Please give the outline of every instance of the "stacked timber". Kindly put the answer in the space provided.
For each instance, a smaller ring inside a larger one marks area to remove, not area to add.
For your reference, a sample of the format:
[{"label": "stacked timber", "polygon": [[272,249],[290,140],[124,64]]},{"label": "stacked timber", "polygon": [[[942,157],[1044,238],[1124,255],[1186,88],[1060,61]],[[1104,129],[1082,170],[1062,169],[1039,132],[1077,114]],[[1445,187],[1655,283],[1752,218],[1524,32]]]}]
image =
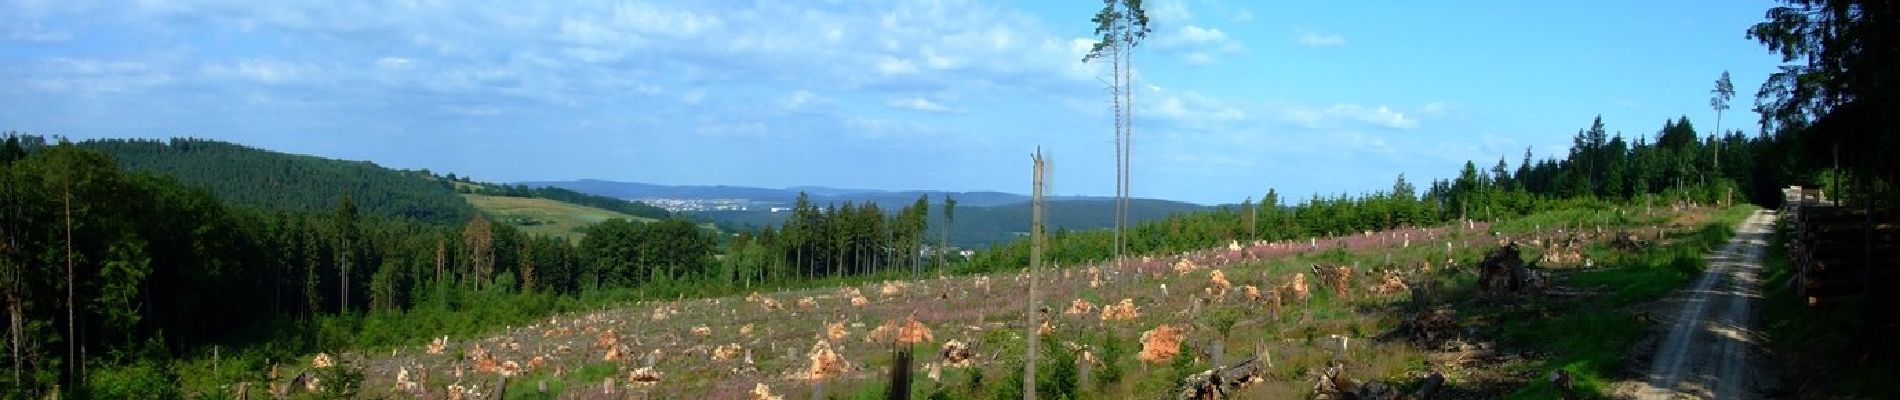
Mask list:
[{"label": "stacked timber", "polygon": [[1836,205],[1807,190],[1791,189],[1788,197],[1795,201],[1786,207],[1785,217],[1790,229],[1789,252],[1790,263],[1799,272],[1794,283],[1801,298],[1810,306],[1818,306],[1837,301],[1846,296],[1863,293],[1877,293],[1879,288],[1889,287],[1895,278],[1896,264],[1900,264],[1900,224],[1892,223],[1891,213],[1875,212],[1871,217],[1865,208]]}]

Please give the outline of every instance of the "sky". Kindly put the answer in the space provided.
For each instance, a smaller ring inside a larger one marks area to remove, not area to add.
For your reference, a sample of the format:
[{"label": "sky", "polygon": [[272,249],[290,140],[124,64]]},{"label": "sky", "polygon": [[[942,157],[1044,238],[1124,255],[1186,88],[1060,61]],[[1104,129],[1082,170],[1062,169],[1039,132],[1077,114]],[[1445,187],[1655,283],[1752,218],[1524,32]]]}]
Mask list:
[{"label": "sky", "polygon": [[[88,139],[192,137],[502,182],[590,178],[680,185],[821,186],[886,189],[1030,191],[1030,154],[1042,147],[1052,160],[1051,191],[1061,195],[1112,195],[1115,164],[1106,63],[1084,63],[1098,1],[889,0],[885,1],[555,1],[415,0],[380,2],[210,0],[176,1],[0,0],[0,130]],[[1574,134],[1600,115],[1613,134],[1653,138],[1665,121],[1685,115],[1706,135],[1718,121],[1709,103],[1715,78],[1729,70],[1737,93],[1721,126],[1755,133],[1754,92],[1781,61],[1744,34],[1774,3],[1761,1],[1437,2],[1308,2],[1217,0],[1148,0],[1153,32],[1135,51],[1132,195],[1213,204],[1238,202],[1275,189],[1285,198],[1360,194],[1389,188],[1400,173],[1418,186],[1453,175],[1469,159],[1486,168],[1504,157],[1514,169],[1528,146],[1539,159],[1563,153]]]}]

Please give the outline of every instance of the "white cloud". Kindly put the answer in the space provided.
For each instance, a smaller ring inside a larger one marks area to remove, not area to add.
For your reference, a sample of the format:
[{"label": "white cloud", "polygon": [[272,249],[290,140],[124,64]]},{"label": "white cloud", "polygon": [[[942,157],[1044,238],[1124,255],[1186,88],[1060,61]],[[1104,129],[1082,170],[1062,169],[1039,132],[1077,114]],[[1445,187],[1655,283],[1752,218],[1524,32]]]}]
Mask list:
[{"label": "white cloud", "polygon": [[1164,47],[1173,47],[1210,44],[1223,42],[1230,40],[1228,36],[1217,28],[1210,28],[1193,25],[1186,25],[1157,41],[1157,45]]},{"label": "white cloud", "polygon": [[1323,108],[1303,105],[1280,105],[1276,106],[1278,116],[1283,120],[1308,128],[1323,128],[1336,127],[1350,123],[1389,129],[1409,129],[1418,127],[1419,121],[1387,106],[1370,107],[1352,103],[1342,103]]},{"label": "white cloud", "polygon": [[818,96],[806,90],[798,90],[790,94],[780,101],[780,107],[785,110],[791,111],[795,111],[803,109],[815,101],[819,100]]},{"label": "white cloud", "polygon": [[1190,20],[1194,17],[1182,0],[1161,0],[1152,3],[1147,10],[1149,16],[1159,22],[1170,23],[1185,22]]},{"label": "white cloud", "polygon": [[1302,30],[1297,33],[1295,43],[1303,47],[1316,48],[1339,47],[1347,44],[1347,40],[1342,36],[1335,34],[1325,34]]},{"label": "white cloud", "polygon": [[397,71],[404,70],[409,70],[414,68],[414,63],[411,59],[399,57],[383,57],[376,62],[376,65],[379,69]]},{"label": "white cloud", "polygon": [[884,56],[879,59],[875,67],[879,73],[886,76],[916,73],[918,69],[912,61],[905,59],[901,59],[888,56]]},{"label": "white cloud", "polygon": [[1187,54],[1183,58],[1184,62],[1192,66],[1202,66],[1214,64],[1216,61],[1213,55],[1203,52],[1195,52]]},{"label": "white cloud", "polygon": [[[1163,92],[1157,87],[1151,87],[1149,93],[1137,97],[1136,105],[1147,108],[1144,112],[1162,117],[1180,125],[1197,128],[1206,128],[1216,124],[1240,121],[1247,118],[1247,113],[1233,104],[1191,91],[1184,91],[1180,93]],[[1151,96],[1155,99],[1145,99]]]},{"label": "white cloud", "polygon": [[159,87],[173,83],[178,80],[173,74],[166,72],[164,67],[148,63],[135,61],[56,57],[43,60],[37,64],[37,69],[42,72],[26,80],[25,86],[48,92],[121,93]]},{"label": "white cloud", "polygon": [[286,83],[303,78],[315,72],[315,67],[297,64],[271,58],[242,59],[234,63],[211,64],[204,67],[204,72],[208,75],[221,78],[235,78],[270,84],[279,84]]},{"label": "white cloud", "polygon": [[698,105],[705,101],[708,95],[707,90],[703,88],[690,90],[679,97],[680,102],[690,105]]},{"label": "white cloud", "polygon": [[886,101],[886,105],[895,108],[914,110],[919,111],[939,113],[952,111],[949,107],[935,101],[920,97],[906,97],[902,98],[894,98]]},{"label": "white cloud", "polygon": [[769,136],[771,132],[767,125],[762,122],[754,121],[750,122],[720,123],[701,123],[694,132],[704,136],[735,138],[760,138]]},{"label": "white cloud", "polygon": [[1218,61],[1216,55],[1242,52],[1242,47],[1239,42],[1220,29],[1189,24],[1159,36],[1155,42],[1157,49],[1171,50],[1181,54],[1184,63],[1196,66],[1212,64]]},{"label": "white cloud", "polygon": [[0,39],[15,42],[41,44],[49,44],[67,42],[73,39],[73,34],[67,31],[51,30],[44,29],[38,22],[20,23],[14,23],[0,20],[0,24],[11,26],[0,26]]}]

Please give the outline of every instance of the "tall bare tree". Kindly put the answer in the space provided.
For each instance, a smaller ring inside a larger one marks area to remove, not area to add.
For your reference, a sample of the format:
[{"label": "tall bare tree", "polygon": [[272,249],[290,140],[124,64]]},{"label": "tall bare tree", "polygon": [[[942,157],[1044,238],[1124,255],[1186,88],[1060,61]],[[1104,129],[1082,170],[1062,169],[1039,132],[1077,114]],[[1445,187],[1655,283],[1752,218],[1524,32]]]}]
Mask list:
[{"label": "tall bare tree", "polygon": [[355,221],[358,216],[358,210],[348,193],[344,193],[339,203],[336,216],[337,232],[340,244],[336,254],[338,260],[339,274],[339,313],[349,312],[350,272],[354,256],[352,244],[355,234]]},{"label": "tall bare tree", "polygon": [[1730,108],[1729,103],[1735,94],[1729,72],[1725,70],[1715,83],[1710,103],[1717,115],[1715,130],[1715,135],[1717,146],[1714,157],[1714,165],[1719,175],[1720,167],[1721,144],[1725,135],[1721,129],[1723,112]]},{"label": "tall bare tree", "polygon": [[1114,117],[1116,156],[1116,197],[1114,246],[1116,259],[1120,260],[1126,246],[1125,234],[1131,224],[1129,213],[1131,207],[1130,188],[1133,118],[1132,52],[1150,32],[1149,23],[1142,0],[1104,0],[1104,7],[1090,19],[1098,24],[1094,34],[1100,37],[1081,61],[1088,62],[1107,57],[1110,61],[1112,78],[1109,83]]},{"label": "tall bare tree", "polygon": [[532,293],[534,289],[535,279],[534,247],[530,246],[530,240],[521,240],[519,255],[520,261],[519,265],[520,273],[520,290],[524,293]]},{"label": "tall bare tree", "polygon": [[1029,280],[1029,299],[1026,312],[1026,324],[1028,339],[1025,364],[1024,398],[1030,400],[1036,399],[1036,359],[1039,348],[1038,313],[1040,302],[1037,291],[1037,284],[1043,260],[1044,236],[1043,231],[1044,199],[1043,194],[1046,183],[1044,174],[1046,165],[1040,147],[1033,156],[1032,218],[1030,236],[1031,246]]},{"label": "tall bare tree", "polygon": [[940,246],[936,252],[939,276],[943,275],[946,262],[946,252],[949,251],[948,240],[949,232],[954,221],[955,209],[958,202],[952,197],[947,192],[944,196],[943,224],[941,228]]},{"label": "tall bare tree", "polygon": [[464,235],[465,244],[468,254],[469,267],[472,273],[475,287],[479,289],[485,286],[486,282],[494,267],[494,239],[490,224],[485,218],[478,214],[472,218],[465,228]]}]

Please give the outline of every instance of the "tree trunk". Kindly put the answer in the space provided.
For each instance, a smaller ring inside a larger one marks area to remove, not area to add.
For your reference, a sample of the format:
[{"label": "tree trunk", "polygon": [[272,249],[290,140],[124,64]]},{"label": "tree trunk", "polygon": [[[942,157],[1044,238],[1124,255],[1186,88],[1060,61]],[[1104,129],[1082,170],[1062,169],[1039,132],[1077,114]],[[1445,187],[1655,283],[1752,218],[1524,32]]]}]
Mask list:
[{"label": "tree trunk", "polygon": [[[68,314],[67,324],[68,364],[69,379],[76,379],[77,375],[75,366],[84,363],[77,360],[75,346],[77,342],[74,305],[75,299],[74,280],[74,269],[72,244],[71,183],[67,181],[67,186],[63,192],[62,200],[64,209],[65,241],[65,251],[67,298],[66,306]],[[69,380],[68,387],[77,387],[78,380]]]},{"label": "tree trunk", "polygon": [[20,382],[20,375],[22,368],[22,357],[21,352],[23,337],[22,332],[23,326],[23,311],[20,303],[21,299],[17,294],[9,292],[8,299],[9,327],[13,367],[13,382]]},{"label": "tree trunk", "polygon": [[1038,274],[1041,268],[1044,242],[1043,237],[1043,211],[1044,163],[1039,148],[1034,161],[1032,197],[1032,217],[1030,233],[1031,248],[1029,276],[1029,299],[1026,303],[1026,325],[1028,344],[1026,350],[1024,393],[1025,399],[1032,400],[1036,398],[1035,388],[1036,384],[1036,360],[1039,349],[1038,314],[1039,299],[1037,295]]},{"label": "tree trunk", "polygon": [[350,245],[347,231],[345,232],[341,242],[342,246],[339,252],[340,279],[339,286],[340,299],[339,314],[347,312],[349,308],[348,305],[349,271]]}]

